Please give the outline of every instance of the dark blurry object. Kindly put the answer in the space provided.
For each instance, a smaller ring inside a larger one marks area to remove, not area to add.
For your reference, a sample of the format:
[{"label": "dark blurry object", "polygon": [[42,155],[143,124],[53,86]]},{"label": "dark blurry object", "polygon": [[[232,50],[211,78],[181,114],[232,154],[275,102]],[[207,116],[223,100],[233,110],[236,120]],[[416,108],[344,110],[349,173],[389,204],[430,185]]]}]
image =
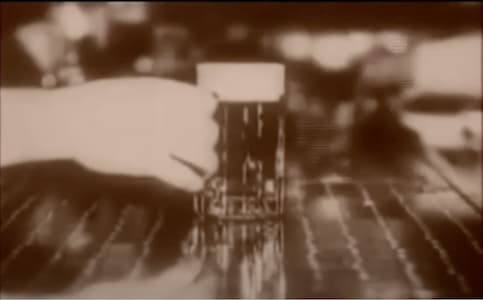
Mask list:
[{"label": "dark blurry object", "polygon": [[143,276],[161,272],[172,264],[181,256],[181,242],[187,236],[192,220],[190,195],[153,179],[122,176],[105,176],[87,170],[72,161],[52,161],[48,162],[27,163],[1,169],[1,191],[2,217],[0,224],[2,275],[1,294],[12,294],[48,295],[65,292],[72,288],[81,288],[91,283],[124,278],[130,275]]},{"label": "dark blurry object", "polygon": [[149,11],[148,2],[138,1],[124,1],[120,2],[105,2],[106,7],[107,6],[112,19],[118,23],[129,24],[139,24],[143,23],[147,21],[149,17]]},{"label": "dark blurry object", "polygon": [[411,82],[411,55],[404,53],[403,54],[391,53],[389,50],[382,47],[376,47],[368,53],[362,63],[359,76],[358,89],[357,93],[360,95],[372,95],[381,98],[381,101],[385,101],[388,96],[399,95]]},{"label": "dark blurry object", "polygon": [[132,75],[136,73],[135,66],[136,61],[142,57],[150,54],[153,48],[153,34],[151,18],[150,17],[148,3],[142,2],[106,2],[84,7],[85,12],[91,19],[91,34],[81,42],[78,47],[80,62],[88,80],[126,75]]},{"label": "dark blurry object", "polygon": [[236,61],[240,62],[273,61],[274,59],[263,52],[260,33],[248,24],[238,23],[228,25],[221,38],[208,44],[209,45],[205,51],[207,54],[206,60],[212,62],[219,62]]},{"label": "dark blurry object", "polygon": [[352,135],[350,149],[353,162],[353,167],[356,172],[364,172],[370,169],[374,169],[374,171],[388,174],[395,176],[414,175],[412,168],[415,161],[422,158],[424,154],[423,146],[416,132],[406,127],[400,122],[398,113],[390,109],[383,103],[373,112],[362,117],[353,124]]},{"label": "dark blurry object", "polygon": [[[45,19],[50,7],[47,3],[25,3],[2,3],[1,6],[1,59],[0,63],[1,73],[0,77],[2,86],[41,86],[42,77],[47,70],[42,69],[43,66],[33,54],[31,48],[38,47],[47,46],[53,42],[47,39],[52,38],[53,31],[51,26],[46,25]],[[37,37],[37,41],[32,39]],[[44,66],[47,68],[51,66]]]},{"label": "dark blurry object", "polygon": [[195,62],[200,59],[201,53],[195,44],[194,39],[186,27],[175,24],[169,24],[165,25],[160,25],[155,28],[153,54],[153,59],[152,74],[159,76],[186,81],[195,82]]},{"label": "dark blurry object", "polygon": [[29,5],[7,5],[7,11],[13,12],[12,15],[5,15],[6,21],[2,21],[2,26],[6,23],[7,31],[2,32],[2,85],[53,87],[74,84],[92,79],[135,74],[135,61],[144,55],[150,55],[152,48],[152,30],[146,3],[139,2],[131,3],[87,3],[65,2],[46,4],[43,10],[36,15],[26,13],[31,9]]},{"label": "dark blurry object", "polygon": [[[71,81],[63,67],[71,67],[76,64],[74,44],[88,34],[88,21],[79,4],[75,3],[48,3],[36,14],[27,13],[31,8],[28,4],[4,6],[13,14],[3,16],[7,21],[7,31],[2,33],[2,86],[34,86],[53,87],[61,85],[65,82]],[[74,82],[80,80],[74,79]]]},{"label": "dark blurry object", "polygon": [[24,24],[32,22],[41,20],[45,15],[48,10],[49,6],[48,2],[2,2],[0,5],[0,12],[1,16],[0,20],[1,24],[1,33],[2,37],[8,36],[12,34],[18,27]]},{"label": "dark blurry object", "polygon": [[464,95],[455,94],[451,95],[445,94],[431,94],[422,94],[407,100],[405,106],[406,110],[412,111],[434,113],[455,113],[468,110],[478,110],[482,108],[481,103],[482,103],[481,99],[476,98]]},{"label": "dark blurry object", "polygon": [[36,65],[32,58],[25,50],[19,41],[12,35],[2,38],[1,45],[0,78],[1,86],[38,86],[41,84],[42,72]]},{"label": "dark blurry object", "polygon": [[416,132],[406,127],[400,120],[402,112],[402,93],[410,82],[409,61],[409,56],[404,54],[400,55],[392,53],[384,47],[374,47],[366,56],[361,66],[359,77],[355,87],[354,119],[352,124],[350,148],[353,166],[356,172],[365,172],[369,169],[378,173],[382,172],[393,176],[414,175],[413,165],[415,161],[422,158],[424,148]]},{"label": "dark blurry object", "polygon": [[106,46],[101,46],[97,45],[94,39],[85,39],[79,46],[80,62],[89,80],[124,75],[131,75],[135,73],[134,65],[137,58],[141,56],[149,54],[152,48],[152,30],[149,24],[115,24],[110,26]]}]

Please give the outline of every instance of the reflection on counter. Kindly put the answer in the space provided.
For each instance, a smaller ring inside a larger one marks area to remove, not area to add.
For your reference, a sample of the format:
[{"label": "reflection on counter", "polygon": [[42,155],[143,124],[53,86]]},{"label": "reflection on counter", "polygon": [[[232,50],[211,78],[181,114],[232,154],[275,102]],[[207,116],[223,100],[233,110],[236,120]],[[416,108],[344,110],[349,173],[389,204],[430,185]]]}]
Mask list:
[{"label": "reflection on counter", "polygon": [[481,295],[481,265],[483,257],[481,234],[481,209],[471,206],[449,187],[408,181],[383,181],[376,179],[343,177],[305,178],[301,167],[290,164],[288,175],[286,213],[282,220],[259,222],[220,222],[196,219],[191,210],[190,195],[171,190],[157,182],[101,176],[66,162],[51,162],[2,169],[1,199],[2,213],[0,228],[1,241],[2,297],[123,298],[260,298],[431,298],[471,296]]},{"label": "reflection on counter", "polygon": [[217,298],[240,298],[244,299],[265,298],[286,298],[286,286],[284,269],[283,242],[283,223],[274,221],[246,222],[232,222],[198,221],[194,226],[185,244],[184,250],[186,254],[193,255],[201,258],[208,264],[213,264],[219,277],[217,291]]}]

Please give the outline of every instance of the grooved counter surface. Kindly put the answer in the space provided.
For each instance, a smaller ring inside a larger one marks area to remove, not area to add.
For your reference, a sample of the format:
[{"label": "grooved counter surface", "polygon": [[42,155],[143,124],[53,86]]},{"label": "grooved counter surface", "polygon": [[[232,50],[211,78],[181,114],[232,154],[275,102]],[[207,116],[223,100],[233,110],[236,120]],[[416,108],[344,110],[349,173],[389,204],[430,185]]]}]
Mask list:
[{"label": "grooved counter surface", "polygon": [[1,287],[3,296],[99,298],[247,298],[403,298],[482,297],[482,259],[483,255],[481,210],[469,205],[448,186],[419,185],[413,181],[325,178],[288,180],[286,214],[282,219],[262,222],[226,223],[198,219],[191,212],[189,195],[160,185],[153,180],[103,176],[88,172],[72,162],[47,162],[2,169],[1,261],[2,265]]}]

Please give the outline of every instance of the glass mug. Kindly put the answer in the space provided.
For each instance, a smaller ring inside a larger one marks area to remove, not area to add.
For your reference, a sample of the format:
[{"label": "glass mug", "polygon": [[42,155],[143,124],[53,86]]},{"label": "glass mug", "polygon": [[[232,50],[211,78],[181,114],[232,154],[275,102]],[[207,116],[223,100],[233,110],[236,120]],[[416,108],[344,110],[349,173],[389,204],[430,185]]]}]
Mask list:
[{"label": "glass mug", "polygon": [[204,190],[195,196],[194,209],[199,215],[232,220],[262,219],[280,216],[284,209],[284,176],[285,140],[283,98],[285,87],[285,69],[283,65],[275,63],[202,63],[197,65],[197,83],[199,87],[213,93],[219,100],[217,118],[220,128],[220,133],[217,151],[219,162],[218,172],[208,181]]}]

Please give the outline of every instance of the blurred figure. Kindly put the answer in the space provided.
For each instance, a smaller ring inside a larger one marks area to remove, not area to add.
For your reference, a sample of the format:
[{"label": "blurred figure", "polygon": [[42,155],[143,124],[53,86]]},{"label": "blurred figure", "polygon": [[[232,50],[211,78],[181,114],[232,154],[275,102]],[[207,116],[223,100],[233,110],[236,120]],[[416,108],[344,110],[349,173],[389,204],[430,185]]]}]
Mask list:
[{"label": "blurred figure", "polygon": [[136,66],[150,59],[153,48],[153,40],[154,36],[149,11],[148,3],[144,2],[101,2],[97,3],[81,4],[91,26],[90,34],[79,44],[80,62],[89,80],[93,79],[128,75],[132,75],[138,73],[151,73],[151,68],[140,68]]},{"label": "blurred figure", "polygon": [[264,52],[261,42],[258,37],[258,33],[256,29],[249,25],[244,23],[232,23],[234,24],[229,24],[223,32],[223,38],[219,40],[215,40],[208,44],[206,51],[208,55],[207,59],[211,61],[243,61],[247,62],[264,61],[271,61],[274,59],[269,55]]},{"label": "blurred figure", "polygon": [[[194,64],[201,59],[201,51],[195,44],[191,35],[187,28],[180,25],[173,25],[156,26],[155,31],[153,57],[151,64],[151,70],[147,69],[146,71],[151,72],[157,76],[171,78],[194,83],[196,78]],[[143,66],[138,63],[138,67],[140,70]],[[148,65],[148,60],[145,64]]]},{"label": "blurred figure", "polygon": [[[438,179],[434,177],[435,171],[443,176],[445,180],[469,194],[481,195],[480,183],[474,183],[475,179],[481,178],[480,158],[472,159],[472,171],[449,160],[449,151],[468,158],[468,153],[482,147],[476,141],[481,141],[481,109],[464,112],[464,108],[471,102],[481,103],[481,90],[476,83],[481,75],[477,75],[478,68],[481,74],[481,64],[473,64],[481,60],[481,44],[456,37],[434,43],[435,48],[423,44],[423,48],[403,56],[385,56],[375,57],[364,67],[361,77],[359,93],[356,102],[354,122],[351,127],[349,148],[352,152],[353,166],[358,172],[366,172],[371,169],[380,175],[398,176],[402,175],[419,178],[433,183]],[[433,95],[433,97],[420,98],[419,102],[428,102],[428,99],[439,99],[426,104],[426,112],[407,109],[417,97],[422,95]],[[442,113],[441,109],[448,106],[448,96],[452,96],[453,105],[449,112]],[[473,100],[467,101],[465,95],[473,95]],[[439,55],[442,50],[445,54],[444,58]],[[467,184],[471,176],[473,183]]]},{"label": "blurred figure", "polygon": [[[51,87],[56,86],[59,78],[61,67],[66,64],[76,64],[77,56],[73,45],[89,33],[89,24],[88,20],[78,4],[74,3],[62,2],[64,3],[45,3],[31,7],[32,4],[2,4],[2,19],[6,19],[5,23],[9,23],[8,19],[19,19],[21,23],[17,24],[2,34],[1,53],[1,86],[38,86]],[[35,7],[39,10],[38,15],[27,12]]]},{"label": "blurred figure", "polygon": [[31,4],[18,5],[6,4],[1,5],[7,10],[1,16],[6,19],[15,19],[22,15],[28,15],[27,19],[20,17],[20,23],[2,36],[2,86],[36,86],[51,87],[76,84],[93,79],[134,73],[136,60],[150,53],[152,46],[152,37],[148,14],[147,4],[143,2],[112,2],[90,3],[66,2],[52,2],[40,6],[40,12],[35,15],[27,13]]}]

